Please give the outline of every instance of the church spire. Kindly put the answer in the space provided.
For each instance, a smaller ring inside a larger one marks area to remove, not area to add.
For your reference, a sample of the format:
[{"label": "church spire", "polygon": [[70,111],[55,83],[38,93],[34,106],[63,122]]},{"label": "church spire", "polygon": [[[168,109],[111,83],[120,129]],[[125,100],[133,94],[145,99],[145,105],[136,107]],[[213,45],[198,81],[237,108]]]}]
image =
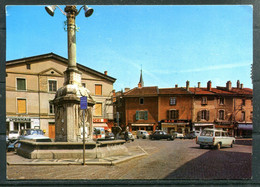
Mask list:
[{"label": "church spire", "polygon": [[142,74],[142,66],[141,68],[140,81],[139,80],[138,87],[141,88],[145,85],[144,84]]}]

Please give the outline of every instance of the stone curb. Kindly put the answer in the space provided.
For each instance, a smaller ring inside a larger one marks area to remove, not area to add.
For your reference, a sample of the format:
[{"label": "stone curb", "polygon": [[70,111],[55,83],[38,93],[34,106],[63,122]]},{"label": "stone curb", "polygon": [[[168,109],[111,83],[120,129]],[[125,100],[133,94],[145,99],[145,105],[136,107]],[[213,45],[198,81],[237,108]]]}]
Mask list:
[{"label": "stone curb", "polygon": [[[54,160],[47,161],[31,162],[25,161],[23,160],[19,162],[15,161],[7,161],[7,165],[12,166],[18,165],[29,166],[49,166],[69,165],[83,165],[83,163],[75,160],[74,162],[62,162],[62,158],[60,163]],[[115,157],[110,158],[113,160],[109,161],[109,158],[99,159],[86,160],[85,165],[115,165],[129,160],[147,155],[147,153],[141,153],[137,154],[129,156],[125,156],[121,158]]]}]

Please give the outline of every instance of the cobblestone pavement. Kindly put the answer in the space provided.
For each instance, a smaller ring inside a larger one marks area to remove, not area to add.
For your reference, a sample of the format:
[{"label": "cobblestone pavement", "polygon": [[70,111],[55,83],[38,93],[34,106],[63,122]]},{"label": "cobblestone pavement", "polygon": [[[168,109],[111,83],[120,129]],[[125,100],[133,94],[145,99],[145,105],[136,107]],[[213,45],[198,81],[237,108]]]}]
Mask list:
[{"label": "cobblestone pavement", "polygon": [[[127,161],[114,166],[86,165],[68,165],[46,166],[7,166],[7,178],[10,179],[72,179],[251,179],[251,161],[252,147],[249,143],[242,142],[235,144],[233,148],[224,148],[220,150],[208,149],[200,149],[199,146],[195,144],[195,140],[183,140],[177,139],[173,141],[168,141],[162,140],[158,141],[144,140],[135,140],[134,142],[126,143],[126,146],[130,149],[139,146],[149,155]],[[13,153],[7,153],[7,155]]]}]

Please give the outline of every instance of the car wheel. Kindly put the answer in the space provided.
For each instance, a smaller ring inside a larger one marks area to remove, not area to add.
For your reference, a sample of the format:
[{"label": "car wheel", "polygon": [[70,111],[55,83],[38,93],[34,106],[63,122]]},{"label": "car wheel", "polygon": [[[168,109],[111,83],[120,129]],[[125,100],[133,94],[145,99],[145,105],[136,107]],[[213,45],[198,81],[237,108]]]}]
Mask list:
[{"label": "car wheel", "polygon": [[203,149],[204,147],[205,146],[200,144],[200,148]]},{"label": "car wheel", "polygon": [[219,149],[220,151],[221,145],[219,142],[216,147],[218,151]]},{"label": "car wheel", "polygon": [[234,145],[233,146],[234,143],[233,140],[230,146],[232,149]]}]

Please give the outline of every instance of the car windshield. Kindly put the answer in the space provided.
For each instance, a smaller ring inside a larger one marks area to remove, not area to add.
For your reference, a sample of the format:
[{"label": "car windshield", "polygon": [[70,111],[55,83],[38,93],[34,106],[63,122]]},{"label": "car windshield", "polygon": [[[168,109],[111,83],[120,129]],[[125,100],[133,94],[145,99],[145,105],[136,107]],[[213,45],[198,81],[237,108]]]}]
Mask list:
[{"label": "car windshield", "polygon": [[10,131],[9,134],[17,134],[19,132],[17,131]]},{"label": "car windshield", "polygon": [[146,130],[145,132],[144,130],[143,134],[147,134]]},{"label": "car windshield", "polygon": [[43,131],[39,130],[27,130],[23,132],[23,135],[43,135],[44,134]]},{"label": "car windshield", "polygon": [[201,135],[204,136],[213,136],[213,131],[208,130],[204,130]]}]

